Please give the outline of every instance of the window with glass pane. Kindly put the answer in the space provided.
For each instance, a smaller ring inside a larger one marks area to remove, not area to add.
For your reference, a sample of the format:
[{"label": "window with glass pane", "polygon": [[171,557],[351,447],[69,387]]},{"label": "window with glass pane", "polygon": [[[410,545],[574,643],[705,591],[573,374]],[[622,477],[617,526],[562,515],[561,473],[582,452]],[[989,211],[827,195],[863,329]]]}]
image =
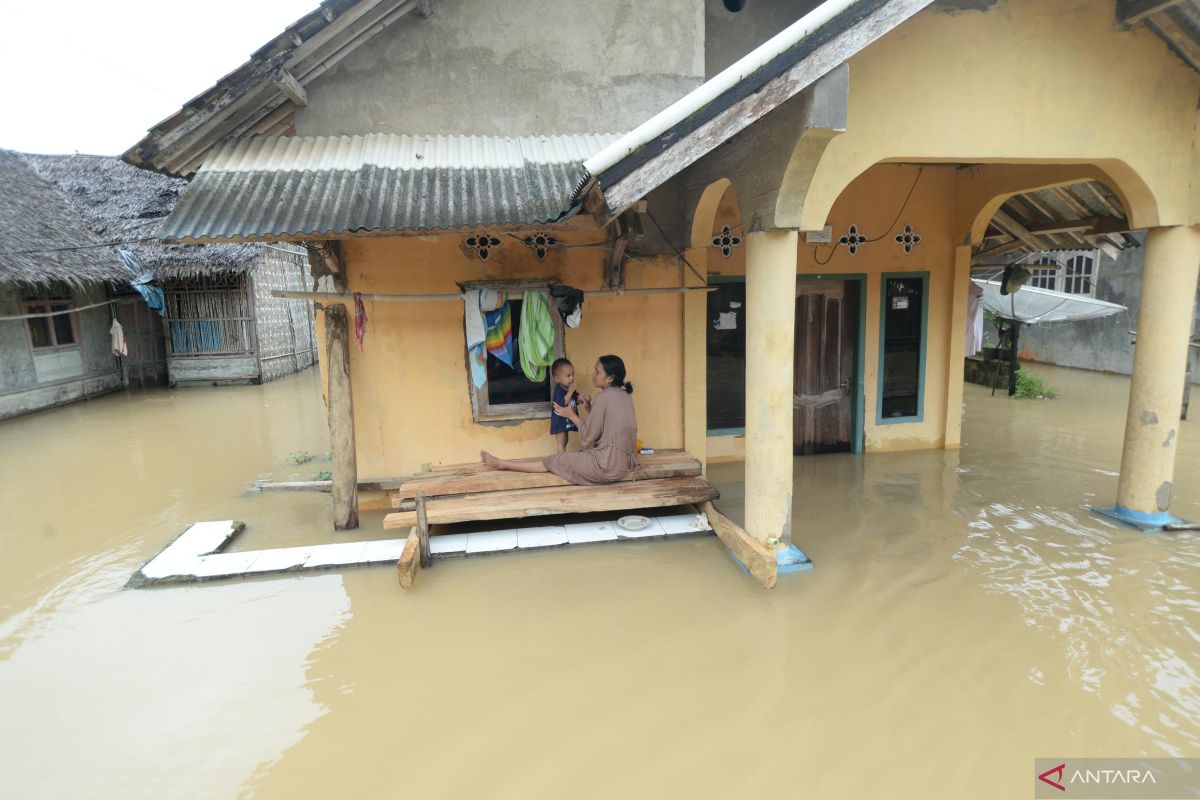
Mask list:
[{"label": "window with glass pane", "polygon": [[1057,268],[1036,268],[1032,270],[1032,275],[1030,285],[1035,287],[1053,290],[1056,289]]},{"label": "window with glass pane", "polygon": [[[50,318],[53,322],[55,337],[55,345],[60,346],[72,344],[76,342],[71,314],[63,313]],[[51,312],[67,311],[71,308],[70,304],[51,304],[50,308]]]},{"label": "window with glass pane", "polygon": [[708,293],[707,349],[707,430],[741,429],[745,427],[745,343],[746,297],[744,281],[716,283],[716,291]]},{"label": "window with glass pane", "polygon": [[[50,318],[44,317],[26,319],[33,348],[54,347],[54,342],[51,330]],[[26,304],[23,311],[27,314],[45,314],[48,310],[48,305]]]},{"label": "window with glass pane", "polygon": [[1094,258],[1083,255],[1079,255],[1071,258],[1067,261],[1066,266],[1063,291],[1072,294],[1092,295],[1094,291]]},{"label": "window with glass pane", "polygon": [[882,363],[880,368],[881,394],[880,417],[885,420],[920,417],[921,413],[921,376],[924,345],[924,308],[926,289],[926,276],[885,277],[883,298]]}]

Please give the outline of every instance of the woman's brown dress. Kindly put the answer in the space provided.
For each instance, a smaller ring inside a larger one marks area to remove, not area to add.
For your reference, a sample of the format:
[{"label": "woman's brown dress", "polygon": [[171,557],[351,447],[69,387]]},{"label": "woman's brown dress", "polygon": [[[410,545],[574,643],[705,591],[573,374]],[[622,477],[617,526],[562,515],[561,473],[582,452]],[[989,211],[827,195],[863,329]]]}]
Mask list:
[{"label": "woman's brown dress", "polygon": [[630,394],[618,387],[610,387],[603,390],[595,397],[589,417],[580,427],[582,451],[557,454],[544,458],[543,463],[549,471],[574,484],[585,485],[598,485],[616,482],[637,467],[636,448],[637,428],[633,402]]}]

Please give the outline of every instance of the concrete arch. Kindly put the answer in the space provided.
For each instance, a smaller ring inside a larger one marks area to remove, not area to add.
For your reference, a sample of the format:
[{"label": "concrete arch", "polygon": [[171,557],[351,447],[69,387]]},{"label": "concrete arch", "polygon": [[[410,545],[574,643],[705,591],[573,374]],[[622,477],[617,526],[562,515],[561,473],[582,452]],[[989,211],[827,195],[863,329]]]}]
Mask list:
[{"label": "concrete arch", "polygon": [[[981,243],[988,224],[996,212],[1011,197],[1021,193],[1091,181],[1103,183],[1118,197],[1133,228],[1151,228],[1161,224],[1158,206],[1154,193],[1138,173],[1120,160],[1108,160],[1099,163],[1042,161],[1024,162],[971,158],[962,163],[958,174],[955,229],[962,245],[975,245]],[[829,214],[841,193],[876,164],[871,164],[839,185],[826,186],[826,190],[838,188],[837,194],[817,200],[810,198],[805,207],[803,230],[815,230],[825,225]],[[892,157],[876,163],[919,163],[944,165],[956,163],[950,159]]]},{"label": "concrete arch", "polygon": [[691,217],[692,222],[689,238],[689,248],[694,249],[706,248],[710,245],[711,231],[719,207],[727,191],[732,190],[732,181],[727,178],[720,178],[711,182],[701,193]]},{"label": "concrete arch", "polygon": [[[791,208],[802,207],[799,228],[813,231],[825,225],[836,200],[850,183],[873,165],[900,160],[921,163],[1092,167],[1106,174],[1105,183],[1120,195],[1133,225],[1140,228],[1197,223],[1200,206],[1193,198],[1192,176],[1200,171],[1195,110],[1200,78],[1149,32],[1114,27],[1111,4],[1068,0],[1001,0],[981,14],[923,13],[850,60],[851,86],[846,130],[828,142],[806,192],[796,181],[784,181]],[[971,42],[972,58],[961,59],[962,43]],[[1121,53],[1120,68],[1114,68],[1113,53]]]}]

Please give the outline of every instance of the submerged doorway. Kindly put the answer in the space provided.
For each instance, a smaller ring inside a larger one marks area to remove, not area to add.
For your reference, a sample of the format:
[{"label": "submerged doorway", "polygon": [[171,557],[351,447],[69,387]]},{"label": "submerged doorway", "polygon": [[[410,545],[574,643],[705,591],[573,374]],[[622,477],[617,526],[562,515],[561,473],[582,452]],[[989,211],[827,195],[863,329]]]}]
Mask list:
[{"label": "submerged doorway", "polygon": [[794,452],[798,455],[844,452],[861,452],[862,438],[861,368],[862,364],[863,279],[860,275],[810,279],[806,277],[796,284],[795,360],[794,365]]}]

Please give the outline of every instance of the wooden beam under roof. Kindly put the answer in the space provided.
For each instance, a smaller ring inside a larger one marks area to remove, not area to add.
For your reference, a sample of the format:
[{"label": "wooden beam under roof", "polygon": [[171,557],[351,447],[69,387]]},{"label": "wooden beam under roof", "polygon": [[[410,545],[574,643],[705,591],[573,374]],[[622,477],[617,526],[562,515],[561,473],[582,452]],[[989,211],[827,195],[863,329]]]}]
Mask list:
[{"label": "wooden beam under roof", "polygon": [[1025,243],[1017,238],[1011,241],[985,250],[980,251],[975,254],[975,258],[984,258],[997,257],[1017,251],[1027,247]]},{"label": "wooden beam under roof", "polygon": [[1178,23],[1170,13],[1161,13],[1146,19],[1146,24],[1167,41],[1172,49],[1187,63],[1195,70],[1200,71],[1200,44],[1187,29]]},{"label": "wooden beam under roof", "polygon": [[1118,0],[1117,7],[1117,18],[1119,23],[1125,25],[1132,25],[1151,15],[1181,4],[1182,0]]},{"label": "wooden beam under roof", "polygon": [[1026,245],[1038,251],[1047,249],[1045,244],[1034,235],[1022,224],[1003,210],[998,210],[993,217],[993,223],[1009,232]]},{"label": "wooden beam under roof", "polygon": [[305,107],[308,103],[305,89],[290,71],[280,68],[272,75],[275,86],[296,106]]}]

